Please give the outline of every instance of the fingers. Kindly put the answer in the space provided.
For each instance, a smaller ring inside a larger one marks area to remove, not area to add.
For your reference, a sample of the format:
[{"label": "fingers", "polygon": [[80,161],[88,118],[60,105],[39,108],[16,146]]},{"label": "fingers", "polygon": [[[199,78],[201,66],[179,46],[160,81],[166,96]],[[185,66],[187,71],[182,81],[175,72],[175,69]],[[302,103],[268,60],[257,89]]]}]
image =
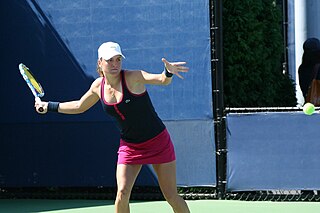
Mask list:
[{"label": "fingers", "polygon": [[181,79],[184,79],[183,76],[182,76],[178,73],[175,74]]},{"label": "fingers", "polygon": [[162,58],[162,62],[163,62],[165,67],[166,67],[171,64],[164,58]]},{"label": "fingers", "polygon": [[37,99],[36,97],[34,106],[37,112],[41,114],[45,114],[47,111],[47,104],[46,102],[42,102],[38,97]]},{"label": "fingers", "polygon": [[41,106],[37,106],[36,108],[36,112],[40,113],[38,114],[43,114],[47,113],[47,108]]},{"label": "fingers", "polygon": [[183,65],[187,63],[188,62],[174,62],[171,64],[176,65]]},{"label": "fingers", "polygon": [[177,71],[180,72],[188,72],[189,70],[189,68],[184,66],[176,66]]},{"label": "fingers", "polygon": [[39,103],[37,104],[41,103],[41,99],[39,97],[35,97],[35,103]]},{"label": "fingers", "polygon": [[162,62],[166,64],[167,66],[167,64],[171,64],[173,66],[178,66],[187,64],[187,62],[171,62],[173,63],[168,62],[165,58],[162,58]]},{"label": "fingers", "polygon": [[180,72],[184,72],[184,73],[189,71],[189,68],[185,66],[182,66],[186,64],[186,62],[169,62],[164,58],[162,58],[162,62],[163,62],[168,71],[178,76],[179,78],[184,79],[179,73]]},{"label": "fingers", "polygon": [[165,64],[166,68],[173,68],[180,72],[186,72],[190,69],[189,68],[185,66],[181,66],[187,64],[187,62],[170,62],[172,63],[168,62],[165,58],[162,58],[162,62]]}]

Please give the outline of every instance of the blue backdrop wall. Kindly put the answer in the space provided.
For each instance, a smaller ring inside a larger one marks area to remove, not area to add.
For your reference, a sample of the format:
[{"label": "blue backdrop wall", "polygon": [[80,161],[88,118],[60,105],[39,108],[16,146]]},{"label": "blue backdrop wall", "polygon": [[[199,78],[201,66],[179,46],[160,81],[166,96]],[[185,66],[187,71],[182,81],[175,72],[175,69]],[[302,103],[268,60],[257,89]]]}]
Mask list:
[{"label": "blue backdrop wall", "polygon": [[[185,75],[185,81],[175,78],[172,84],[166,87],[153,86],[147,87],[160,117],[164,120],[173,138],[177,154],[178,184],[186,186],[195,185],[215,185],[215,154],[213,124],[211,87],[209,2],[204,0],[199,1],[187,0],[168,0],[164,1],[140,0],[135,1],[99,0],[58,1],[54,0],[5,0],[0,3],[0,21],[3,30],[0,39],[3,76],[0,80],[2,103],[0,107],[0,132],[1,136],[0,163],[0,186],[115,186],[115,170],[119,135],[113,121],[104,114],[99,104],[82,115],[68,115],[54,114],[40,115],[34,112],[34,100],[18,71],[18,64],[22,62],[29,66],[41,82],[46,92],[44,100],[66,101],[80,98],[97,76],[96,70],[97,49],[102,42],[113,41],[120,43],[126,58],[122,67],[128,69],[141,69],[156,73],[161,73],[164,68],[160,58],[165,57],[171,61],[187,61],[191,71]],[[137,181],[137,185],[156,185],[156,179],[150,167],[145,166]]]}]

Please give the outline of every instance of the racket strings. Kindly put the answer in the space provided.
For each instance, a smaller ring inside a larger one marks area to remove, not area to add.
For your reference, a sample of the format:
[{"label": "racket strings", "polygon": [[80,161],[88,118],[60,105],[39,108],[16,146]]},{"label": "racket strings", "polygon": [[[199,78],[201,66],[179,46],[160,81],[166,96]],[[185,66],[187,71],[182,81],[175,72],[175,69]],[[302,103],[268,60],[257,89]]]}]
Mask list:
[{"label": "racket strings", "polygon": [[31,88],[32,91],[32,89],[38,94],[35,94],[39,97],[43,97],[44,95],[44,91],[41,85],[36,79],[30,70],[23,64],[21,64],[22,71],[25,77],[24,77],[28,84],[29,81],[29,84],[34,88]]},{"label": "racket strings", "polygon": [[31,73],[27,71],[26,74],[28,77],[30,81],[30,82],[35,89],[38,93],[43,93],[43,90],[40,84],[41,83],[38,83],[36,79],[33,77]]}]

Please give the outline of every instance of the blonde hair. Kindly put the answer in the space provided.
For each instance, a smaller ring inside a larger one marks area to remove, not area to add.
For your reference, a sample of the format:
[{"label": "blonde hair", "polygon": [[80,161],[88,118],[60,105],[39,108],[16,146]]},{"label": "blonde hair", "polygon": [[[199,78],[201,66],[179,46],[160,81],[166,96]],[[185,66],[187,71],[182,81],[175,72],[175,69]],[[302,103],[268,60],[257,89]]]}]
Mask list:
[{"label": "blonde hair", "polygon": [[96,70],[100,77],[103,77],[104,76],[101,68],[98,64]]},{"label": "blonde hair", "polygon": [[100,59],[99,58],[97,62],[97,66],[96,70],[100,77],[103,77],[104,76],[102,70],[102,69],[99,65],[99,63],[98,63]]}]

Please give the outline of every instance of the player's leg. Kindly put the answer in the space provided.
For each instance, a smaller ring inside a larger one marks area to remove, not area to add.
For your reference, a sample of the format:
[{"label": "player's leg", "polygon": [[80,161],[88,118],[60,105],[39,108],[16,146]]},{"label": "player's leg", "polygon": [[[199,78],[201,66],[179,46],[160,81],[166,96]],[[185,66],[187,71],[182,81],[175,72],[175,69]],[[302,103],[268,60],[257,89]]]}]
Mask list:
[{"label": "player's leg", "polygon": [[173,209],[175,213],[188,213],[190,212],[186,203],[178,194],[177,192],[176,179],[176,161],[171,162],[163,164],[157,164],[153,165],[154,169],[157,174],[160,187],[163,194],[168,203],[170,204]]},{"label": "player's leg", "polygon": [[130,211],[129,205],[129,201],[131,193],[132,188],[137,177],[141,169],[141,165],[134,165],[118,164],[117,167],[116,178],[117,176],[117,194],[115,204],[116,213],[129,213]]}]

